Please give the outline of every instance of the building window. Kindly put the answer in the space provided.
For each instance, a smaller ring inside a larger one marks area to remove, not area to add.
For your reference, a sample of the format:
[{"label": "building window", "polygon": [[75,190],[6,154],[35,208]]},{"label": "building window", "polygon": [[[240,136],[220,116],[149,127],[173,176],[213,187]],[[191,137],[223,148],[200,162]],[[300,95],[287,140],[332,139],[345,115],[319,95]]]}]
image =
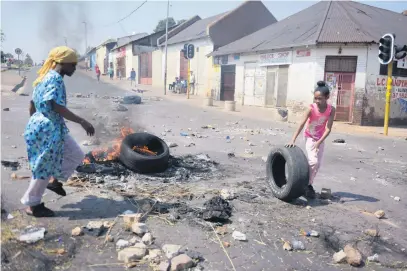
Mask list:
[{"label": "building window", "polygon": [[354,73],[356,72],[357,62],[357,57],[355,56],[326,56],[325,67],[325,72],[345,72]]},{"label": "building window", "polygon": [[[397,68],[397,61],[394,61],[393,63],[393,67],[392,76],[397,77],[407,77],[407,69]],[[380,75],[387,75],[387,65],[380,65]]]}]

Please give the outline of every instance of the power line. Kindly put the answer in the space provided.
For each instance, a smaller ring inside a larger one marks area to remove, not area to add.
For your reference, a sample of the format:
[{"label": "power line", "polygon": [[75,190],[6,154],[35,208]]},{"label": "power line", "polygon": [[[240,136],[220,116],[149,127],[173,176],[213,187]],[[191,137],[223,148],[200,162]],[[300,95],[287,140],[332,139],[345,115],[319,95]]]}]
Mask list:
[{"label": "power line", "polygon": [[107,25],[104,26],[106,27],[112,25],[117,24],[121,22],[129,17],[144,5],[148,0],[145,0],[144,2],[140,4],[137,8],[130,12],[129,14],[117,21]]}]

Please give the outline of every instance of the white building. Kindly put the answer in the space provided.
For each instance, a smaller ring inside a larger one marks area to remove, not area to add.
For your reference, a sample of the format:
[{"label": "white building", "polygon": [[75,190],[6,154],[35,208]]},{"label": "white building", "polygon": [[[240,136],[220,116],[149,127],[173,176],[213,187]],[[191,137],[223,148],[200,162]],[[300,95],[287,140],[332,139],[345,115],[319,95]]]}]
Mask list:
[{"label": "white building", "polygon": [[[337,106],[336,120],[348,121],[364,125],[383,124],[385,100],[384,83],[383,79],[387,71],[386,66],[381,66],[378,61],[378,41],[384,33],[396,33],[396,42],[401,45],[407,43],[407,16],[401,14],[351,1],[322,1],[279,22],[273,24],[234,42],[220,48],[211,54],[220,61],[221,77],[228,70],[235,69],[235,77],[226,82],[222,79],[220,89],[226,88],[222,84],[230,85],[233,80],[234,100],[243,105],[279,107],[302,109],[312,102],[313,92],[317,81],[324,80],[332,87],[331,102]],[[393,98],[391,103],[390,122],[396,124],[407,124],[407,69],[400,63],[395,62],[393,70],[394,79]]]},{"label": "white building", "polygon": [[[167,74],[167,80],[168,84],[172,83],[176,77],[184,79],[188,78],[188,60],[184,58],[183,54],[184,44],[193,44],[195,48],[195,54],[194,58],[190,60],[190,70],[194,72],[195,76],[195,90],[197,95],[206,95],[220,79],[216,77],[216,72],[213,74],[213,61],[211,57],[206,56],[214,51],[213,50],[243,37],[276,22],[275,18],[261,1],[247,1],[230,11],[207,18],[202,19],[197,15],[172,30],[168,33]],[[162,64],[164,65],[164,51],[165,35],[158,40],[158,45],[163,52],[162,58]],[[214,95],[219,97],[219,92]],[[162,66],[162,70],[164,71],[164,66]]]}]

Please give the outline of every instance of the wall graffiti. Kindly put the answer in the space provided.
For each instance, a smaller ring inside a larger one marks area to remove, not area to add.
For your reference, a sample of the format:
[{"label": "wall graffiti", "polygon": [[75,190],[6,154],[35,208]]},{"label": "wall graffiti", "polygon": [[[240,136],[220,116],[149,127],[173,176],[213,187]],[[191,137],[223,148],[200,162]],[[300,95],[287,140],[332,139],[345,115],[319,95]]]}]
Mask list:
[{"label": "wall graffiti", "polygon": [[[371,117],[375,119],[374,122],[378,121],[379,119],[383,119],[385,106],[386,92],[387,76],[375,75],[370,75],[367,77],[366,86],[365,97],[368,102],[363,109],[366,116],[368,111]],[[407,121],[407,78],[399,77],[393,77],[392,84],[391,106],[390,117],[392,119],[404,122]]]}]

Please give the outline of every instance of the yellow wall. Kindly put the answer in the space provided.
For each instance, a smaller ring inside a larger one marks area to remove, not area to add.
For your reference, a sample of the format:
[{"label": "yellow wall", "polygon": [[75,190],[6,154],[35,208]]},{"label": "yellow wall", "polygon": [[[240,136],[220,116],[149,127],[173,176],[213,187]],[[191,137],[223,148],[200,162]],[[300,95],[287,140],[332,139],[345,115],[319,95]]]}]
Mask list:
[{"label": "yellow wall", "polygon": [[104,46],[100,46],[96,51],[96,62],[100,69],[102,74],[104,71],[104,61],[106,54],[106,47]]},{"label": "yellow wall", "polygon": [[[152,52],[152,85],[156,87],[160,87],[163,86],[164,82],[163,65],[163,56],[164,56],[161,50],[156,50]],[[169,84],[167,79],[167,85]]]}]

